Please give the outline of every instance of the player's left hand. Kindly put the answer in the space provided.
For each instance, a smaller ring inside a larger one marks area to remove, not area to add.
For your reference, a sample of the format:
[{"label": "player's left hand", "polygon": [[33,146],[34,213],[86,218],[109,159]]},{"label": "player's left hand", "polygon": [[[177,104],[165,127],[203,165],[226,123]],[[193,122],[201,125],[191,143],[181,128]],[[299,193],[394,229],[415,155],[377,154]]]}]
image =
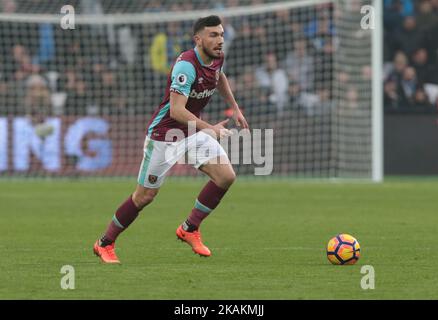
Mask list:
[{"label": "player's left hand", "polygon": [[239,109],[238,109],[234,111],[233,118],[237,125],[237,126],[242,127],[245,129],[249,129],[249,126],[245,118],[242,113]]}]

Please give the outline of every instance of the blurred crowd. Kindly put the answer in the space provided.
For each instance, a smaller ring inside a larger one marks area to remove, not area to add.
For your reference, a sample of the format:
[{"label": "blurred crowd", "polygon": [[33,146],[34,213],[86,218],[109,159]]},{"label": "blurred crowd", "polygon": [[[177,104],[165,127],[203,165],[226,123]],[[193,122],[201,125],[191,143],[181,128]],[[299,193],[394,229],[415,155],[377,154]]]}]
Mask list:
[{"label": "blurred crowd", "polygon": [[384,103],[387,111],[429,111],[436,112],[438,106],[438,0],[385,0],[384,23],[384,74],[385,78],[384,87]]},{"label": "blurred crowd", "polygon": [[[50,115],[126,115],[147,114],[156,108],[163,96],[167,75],[176,57],[183,51],[193,47],[191,31],[192,21],[146,24],[77,24],[74,30],[64,30],[52,23],[30,23],[0,21],[0,116],[8,114],[29,115],[37,122]],[[372,73],[369,63],[369,35],[356,29],[344,31],[343,38],[338,37],[333,21],[335,14],[330,4],[224,19],[226,64],[225,71],[239,103],[249,115],[271,114],[281,115],[288,110],[300,110],[309,115],[327,114],[336,106],[352,109],[361,108],[361,103],[369,105],[370,82]],[[385,106],[390,109],[416,108],[420,106],[436,110],[436,95],[433,101],[434,87],[438,84],[437,59],[437,23],[438,1],[432,0],[415,1],[385,0]],[[77,13],[100,15],[112,13],[167,12],[180,12],[186,10],[230,8],[243,5],[255,5],[268,2],[260,0],[186,1],[76,0],[71,2]],[[1,11],[5,13],[58,13],[65,1],[51,0],[0,0]],[[355,56],[342,41],[348,41],[349,37],[365,37],[364,51]],[[352,0],[347,5],[357,21],[361,19],[359,2]],[[223,105],[216,96],[208,110],[215,113],[223,109]]]}]

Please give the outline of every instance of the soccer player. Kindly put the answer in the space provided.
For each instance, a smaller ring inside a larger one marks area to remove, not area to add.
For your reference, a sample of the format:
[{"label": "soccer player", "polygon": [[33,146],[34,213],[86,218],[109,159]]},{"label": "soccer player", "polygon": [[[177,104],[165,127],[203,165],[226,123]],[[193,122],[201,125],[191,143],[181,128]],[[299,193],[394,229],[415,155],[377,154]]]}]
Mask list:
[{"label": "soccer player", "polygon": [[[196,168],[210,177],[209,181],[200,192],[188,217],[176,230],[177,237],[188,244],[196,254],[206,257],[211,255],[210,250],[203,244],[199,228],[201,223],[217,206],[235,180],[235,173],[226,153],[216,139],[227,135],[231,132],[225,128],[228,119],[213,125],[200,119],[200,113],[209,101],[216,88],[234,113],[233,117],[239,127],[250,128],[235,100],[226,77],[222,70],[224,55],[222,49],[224,42],[224,30],[219,16],[209,16],[196,20],[193,29],[195,48],[181,53],[177,59],[169,75],[164,99],[149,121],[144,146],[144,157],[139,171],[137,188],[117,210],[105,233],[94,245],[94,252],[104,263],[120,263],[115,252],[115,242],[120,233],[127,229],[143,208],[152,202],[164,180],[166,174],[181,157],[186,155]],[[195,133],[190,134],[188,124],[195,124],[196,128]],[[178,128],[182,134],[178,140],[173,133]],[[209,129],[209,134],[202,130]]]}]

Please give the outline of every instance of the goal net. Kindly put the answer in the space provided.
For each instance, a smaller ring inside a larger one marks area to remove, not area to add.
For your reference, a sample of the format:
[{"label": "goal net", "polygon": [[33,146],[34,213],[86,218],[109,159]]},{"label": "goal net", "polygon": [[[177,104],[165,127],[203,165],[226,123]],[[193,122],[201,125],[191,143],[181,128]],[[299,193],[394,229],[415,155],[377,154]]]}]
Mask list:
[{"label": "goal net", "polygon": [[[381,160],[379,126],[379,108],[373,78],[377,72],[373,67],[373,29],[363,28],[363,6],[372,5],[371,0],[286,1],[282,2],[249,0],[207,1],[87,1],[73,1],[73,6],[63,8],[63,1],[30,1],[6,0],[1,3],[0,24],[0,161],[0,177],[24,177],[137,176],[143,153],[143,144],[148,120],[163,98],[168,73],[179,52],[193,48],[191,31],[194,19],[215,13],[222,17],[225,31],[225,61],[224,69],[236,98],[251,127],[249,143],[243,136],[238,137],[238,147],[234,148],[233,165],[239,175],[255,175],[255,168],[266,168],[261,175],[324,178],[342,178],[379,179],[378,167]],[[213,124],[230,116],[230,110],[216,93],[202,115],[203,119]],[[169,175],[197,175],[196,170],[178,163]]]}]

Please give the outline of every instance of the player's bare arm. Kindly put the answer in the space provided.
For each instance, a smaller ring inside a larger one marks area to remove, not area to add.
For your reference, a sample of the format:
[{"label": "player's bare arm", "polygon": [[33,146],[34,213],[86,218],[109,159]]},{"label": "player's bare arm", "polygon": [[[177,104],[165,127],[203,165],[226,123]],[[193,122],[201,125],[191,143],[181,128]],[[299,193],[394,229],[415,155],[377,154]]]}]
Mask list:
[{"label": "player's bare arm", "polygon": [[233,109],[234,113],[233,117],[236,122],[238,126],[248,129],[250,128],[238,105],[235,99],[226,76],[222,71],[219,77],[217,88],[220,94],[225,101],[229,107]]},{"label": "player's bare arm", "polygon": [[194,121],[196,124],[196,128],[200,130],[207,129],[213,130],[217,137],[225,136],[230,134],[229,130],[223,126],[228,122],[228,119],[220,122],[216,125],[212,125],[205,121],[197,117],[186,108],[188,98],[185,96],[175,92],[170,92],[170,117],[179,122],[187,125],[189,121]]}]

